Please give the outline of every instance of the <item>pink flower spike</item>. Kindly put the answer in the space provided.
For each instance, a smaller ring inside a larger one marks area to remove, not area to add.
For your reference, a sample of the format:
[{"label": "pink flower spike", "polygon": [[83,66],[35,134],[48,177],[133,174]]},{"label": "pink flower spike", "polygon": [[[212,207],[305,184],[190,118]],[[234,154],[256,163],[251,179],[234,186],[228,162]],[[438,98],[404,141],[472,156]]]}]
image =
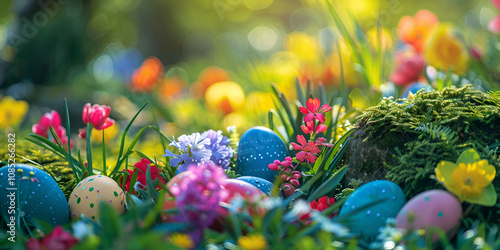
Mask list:
[{"label": "pink flower spike", "polygon": [[291,179],[290,182],[290,183],[296,187],[300,186],[299,185],[299,181],[295,179]]},{"label": "pink flower spike", "polygon": [[302,125],[301,127],[302,131],[306,134],[311,134],[311,132],[307,126]]},{"label": "pink flower spike", "polygon": [[282,181],[286,181],[287,177],[286,175],[281,175],[281,177],[280,177]]},{"label": "pink flower spike", "polygon": [[268,167],[269,169],[274,171],[279,169],[279,165],[272,163],[268,165]]},{"label": "pink flower spike", "polygon": [[301,177],[301,173],[298,171],[293,171],[292,176],[290,176],[294,179],[299,179]]},{"label": "pink flower spike", "polygon": [[331,108],[328,104],[324,104],[320,109],[320,102],[318,98],[313,99],[309,98],[306,104],[307,108],[301,107],[299,107],[299,109],[304,115],[305,113],[304,121],[307,122],[315,121],[313,120],[316,119],[323,123],[325,122],[325,116],[322,114],[331,110]]},{"label": "pink flower spike", "polygon": [[321,133],[327,130],[327,126],[323,124],[319,124],[316,129],[316,133]]}]

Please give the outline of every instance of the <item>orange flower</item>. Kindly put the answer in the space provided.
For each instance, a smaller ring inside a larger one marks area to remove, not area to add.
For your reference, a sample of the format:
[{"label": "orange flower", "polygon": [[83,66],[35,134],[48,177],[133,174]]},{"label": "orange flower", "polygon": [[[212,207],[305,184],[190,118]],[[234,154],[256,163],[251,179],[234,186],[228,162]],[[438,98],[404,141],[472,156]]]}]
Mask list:
[{"label": "orange flower", "polygon": [[398,24],[397,30],[398,34],[402,41],[412,45],[417,51],[421,52],[425,50],[425,45],[428,37],[432,30],[439,22],[438,18],[432,12],[423,9],[417,12],[414,17],[409,16],[405,16],[401,18]]},{"label": "orange flower", "polygon": [[168,101],[169,100],[175,99],[177,97],[181,95],[185,88],[186,84],[182,78],[178,77],[168,77],[170,78],[165,78],[161,85],[161,89],[160,93],[162,98]]},{"label": "orange flower", "polygon": [[158,58],[154,57],[148,57],[139,68],[135,70],[132,76],[132,89],[135,91],[144,92],[151,91],[152,89],[158,81],[160,77],[163,70],[163,66],[161,62]]}]

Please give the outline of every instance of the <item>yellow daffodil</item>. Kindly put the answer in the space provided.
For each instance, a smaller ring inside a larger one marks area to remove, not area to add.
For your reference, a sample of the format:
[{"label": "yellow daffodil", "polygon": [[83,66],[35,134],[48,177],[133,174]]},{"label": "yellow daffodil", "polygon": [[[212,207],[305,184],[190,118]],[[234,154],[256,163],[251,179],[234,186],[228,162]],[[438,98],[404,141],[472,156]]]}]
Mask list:
[{"label": "yellow daffodil", "polygon": [[246,250],[258,250],[267,249],[268,247],[266,239],[263,235],[259,234],[254,234],[252,235],[242,236],[238,238],[238,246]]},{"label": "yellow daffodil", "polygon": [[17,101],[13,98],[9,96],[4,96],[0,101],[0,129],[5,129],[11,126],[17,126],[24,118],[28,110],[29,106],[27,102],[21,100]]},{"label": "yellow daffodil", "polygon": [[455,31],[450,24],[443,23],[438,25],[431,36],[427,44],[427,47],[425,51],[425,56],[431,66],[444,70],[450,70],[459,75],[463,73],[467,70],[469,57],[466,47],[461,39],[456,35]]},{"label": "yellow daffodil", "polygon": [[456,163],[445,161],[440,162],[435,170],[437,180],[442,183],[451,192],[458,196],[461,201],[465,201],[473,204],[477,204],[485,206],[492,206],[496,204],[497,196],[493,184],[491,183],[495,177],[496,173],[494,166],[489,164],[487,160],[482,160],[478,154],[474,149],[468,149],[462,153]]},{"label": "yellow daffodil", "polygon": [[[104,128],[105,143],[107,143],[111,140],[115,138],[119,132],[120,126],[116,123],[113,124],[113,125],[105,129]],[[98,142],[101,143],[102,141],[103,132],[104,131],[100,130],[93,129],[91,133],[91,138],[94,142]]]},{"label": "yellow daffodil", "polygon": [[195,246],[194,242],[190,236],[186,234],[180,233],[173,233],[170,238],[170,242],[174,245],[178,247],[186,249],[190,249],[194,247]]}]

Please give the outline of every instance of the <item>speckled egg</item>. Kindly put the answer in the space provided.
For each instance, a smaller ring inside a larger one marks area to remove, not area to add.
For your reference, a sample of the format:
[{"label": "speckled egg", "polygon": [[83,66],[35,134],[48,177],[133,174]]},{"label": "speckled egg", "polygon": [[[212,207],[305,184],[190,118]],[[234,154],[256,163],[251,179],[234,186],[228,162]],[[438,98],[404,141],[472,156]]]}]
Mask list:
[{"label": "speckled egg", "polygon": [[3,218],[10,218],[19,208],[20,215],[25,217],[29,221],[35,222],[35,219],[42,220],[53,226],[65,224],[69,221],[69,207],[63,192],[53,178],[42,170],[32,166],[23,164],[15,164],[12,168],[7,166],[0,168],[0,208],[0,213]]},{"label": "speckled egg", "polygon": [[[403,192],[399,186],[391,181],[383,180],[379,180],[377,181],[369,182],[357,189],[346,201],[341,208],[339,216],[341,217],[345,215],[350,221],[349,228],[353,234],[360,235],[362,239],[368,242],[372,242],[379,233],[378,228],[385,226],[387,218],[394,218],[405,204],[406,200]],[[368,207],[360,208],[375,201],[379,201],[379,202]],[[356,211],[355,215],[350,213]]]},{"label": "speckled egg", "polygon": [[237,180],[241,180],[246,182],[258,188],[259,190],[268,195],[270,196],[273,185],[272,183],[264,179],[258,177],[248,176],[244,176],[236,178]]},{"label": "speckled egg", "polygon": [[[172,186],[176,186],[180,184],[182,180],[192,174],[191,171],[185,171],[174,176],[167,184],[167,188],[171,188]],[[163,205],[163,211],[168,210],[176,208],[175,201],[176,200],[171,199],[172,196],[167,192],[165,195],[165,197]],[[163,213],[161,217],[163,222],[167,222],[172,221],[173,217],[172,215],[167,213]]]},{"label": "speckled egg", "polygon": [[91,219],[97,221],[99,217],[100,204],[107,202],[109,204],[120,214],[124,212],[125,204],[125,197],[124,193],[118,184],[112,179],[103,175],[93,175],[82,180],[75,188],[72,192],[69,199],[71,219],[78,219],[82,214]]},{"label": "speckled egg", "polygon": [[286,145],[274,131],[264,127],[254,127],[249,130],[241,137],[237,152],[238,157],[237,162],[237,174],[244,176],[253,176],[262,178],[270,182],[274,182],[274,177],[278,175],[278,171],[269,170],[267,166],[275,160],[283,161],[288,154],[289,154]]},{"label": "speckled egg", "polygon": [[[446,232],[451,232],[450,237],[452,237],[456,231],[455,227],[460,223],[460,219],[462,216],[462,206],[458,199],[450,193],[446,191],[437,189],[423,192],[412,198],[400,211],[396,218],[398,228],[409,229],[409,228],[420,229],[425,229],[429,227],[437,227]],[[413,213],[414,219],[412,225],[408,220],[408,216]],[[438,239],[437,235],[433,235],[435,241]]]}]

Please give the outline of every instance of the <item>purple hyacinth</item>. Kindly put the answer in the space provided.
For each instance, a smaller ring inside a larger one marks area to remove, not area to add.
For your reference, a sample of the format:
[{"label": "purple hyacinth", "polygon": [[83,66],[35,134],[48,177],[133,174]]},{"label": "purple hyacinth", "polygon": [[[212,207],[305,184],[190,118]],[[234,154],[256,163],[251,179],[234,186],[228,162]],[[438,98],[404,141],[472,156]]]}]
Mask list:
[{"label": "purple hyacinth", "polygon": [[175,202],[176,206],[179,210],[179,215],[175,217],[175,221],[182,222],[191,223],[203,228],[211,225],[217,217],[217,210],[219,206],[219,202],[223,201],[228,195],[228,191],[222,187],[223,182],[227,177],[222,168],[211,163],[203,163],[197,166],[192,164],[188,169],[191,173],[188,178],[184,178],[177,186],[173,186],[169,189],[176,198]]},{"label": "purple hyacinth", "polygon": [[205,132],[201,135],[202,138],[206,138],[210,140],[210,144],[206,145],[205,148],[211,150],[212,154],[210,160],[215,164],[220,166],[224,169],[228,168],[230,160],[233,156],[233,149],[229,145],[231,140],[227,137],[222,135],[222,131],[209,130]]},{"label": "purple hyacinth", "polygon": [[177,155],[166,149],[164,157],[172,157],[169,163],[173,166],[178,166],[178,173],[187,170],[187,167],[193,164],[199,164],[204,162],[213,163],[220,166],[226,170],[233,155],[233,151],[229,145],[230,139],[222,135],[222,131],[209,130],[202,134],[198,133],[194,133],[190,135],[183,135],[178,138],[178,142],[174,141],[170,145],[176,147],[181,154]]}]

